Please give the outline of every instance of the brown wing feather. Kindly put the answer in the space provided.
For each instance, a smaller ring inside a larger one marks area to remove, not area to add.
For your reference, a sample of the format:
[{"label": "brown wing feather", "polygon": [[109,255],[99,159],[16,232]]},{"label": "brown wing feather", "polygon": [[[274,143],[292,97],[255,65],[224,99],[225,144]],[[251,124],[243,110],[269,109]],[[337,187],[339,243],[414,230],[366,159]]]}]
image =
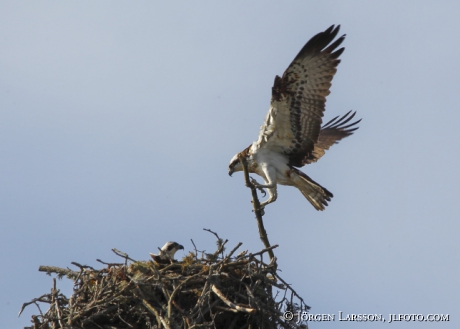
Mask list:
[{"label": "brown wing feather", "polygon": [[347,125],[348,122],[355,116],[356,112],[354,112],[350,115],[351,111],[350,111],[340,118],[338,116],[334,118],[324,125],[321,130],[317,142],[314,146],[314,150],[309,156],[305,158],[303,165],[308,164],[315,162],[321,158],[325,153],[333,144],[337,144],[340,140],[353,134],[353,132],[360,127],[355,127],[361,120],[361,119],[352,123]]},{"label": "brown wing feather", "polygon": [[259,136],[259,141],[274,150],[282,151],[288,156],[290,165],[300,167],[306,163],[306,159],[314,152],[314,146],[318,139],[321,127],[323,113],[325,109],[326,96],[330,93],[331,82],[340,61],[338,58],[345,48],[335,49],[343,42],[345,35],[332,42],[338,33],[340,26],[333,26],[316,35],[307,42],[281,77],[277,76],[272,91],[271,107],[265,123]]}]

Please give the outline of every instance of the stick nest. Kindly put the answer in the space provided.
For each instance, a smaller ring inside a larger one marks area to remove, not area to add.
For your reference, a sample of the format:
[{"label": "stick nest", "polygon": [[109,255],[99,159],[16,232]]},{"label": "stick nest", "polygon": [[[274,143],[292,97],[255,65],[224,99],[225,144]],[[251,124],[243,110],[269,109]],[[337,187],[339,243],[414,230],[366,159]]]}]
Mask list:
[{"label": "stick nest", "polygon": [[[116,254],[124,258],[124,263],[107,263],[97,260],[106,266],[100,270],[73,262],[79,270],[74,270],[47,266],[42,266],[38,269],[49,274],[56,273],[58,278],[66,277],[74,281],[73,294],[68,298],[56,288],[56,281],[54,277],[51,292],[24,304],[19,314],[29,305],[34,304],[38,307],[39,315],[32,315],[33,329],[64,328],[191,328],[265,328],[307,328],[306,323],[296,323],[297,318],[287,322],[283,317],[283,313],[289,311],[294,314],[310,310],[301,297],[277,274],[276,260],[266,264],[263,259],[264,254],[278,246],[273,246],[253,254],[243,252],[233,258],[234,253],[241,246],[241,242],[228,254],[224,254],[226,241],[218,240],[218,251],[212,254],[197,251],[191,252],[180,261],[162,265],[152,261],[136,261],[120,251],[113,249]],[[39,303],[49,304],[49,309],[43,314]]]}]

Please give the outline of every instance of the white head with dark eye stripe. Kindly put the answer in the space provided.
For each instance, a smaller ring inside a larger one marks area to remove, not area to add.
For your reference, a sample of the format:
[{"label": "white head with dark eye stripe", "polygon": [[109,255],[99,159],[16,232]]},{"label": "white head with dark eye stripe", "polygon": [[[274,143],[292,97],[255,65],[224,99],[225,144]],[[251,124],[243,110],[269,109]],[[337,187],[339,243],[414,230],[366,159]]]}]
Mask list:
[{"label": "white head with dark eye stripe", "polygon": [[243,170],[242,165],[239,159],[238,158],[238,154],[231,159],[228,170],[229,176],[233,176],[231,175],[236,171],[241,171]]},{"label": "white head with dark eye stripe", "polygon": [[161,248],[160,253],[160,257],[163,259],[168,259],[173,260],[174,258],[175,253],[179,250],[183,250],[185,248],[184,247],[176,242],[169,241]]},{"label": "white head with dark eye stripe", "polygon": [[243,171],[243,167],[241,161],[239,160],[239,156],[241,156],[247,160],[250,161],[251,158],[249,152],[250,147],[251,149],[252,143],[251,145],[241,152],[235,155],[230,161],[229,168],[228,167],[229,172],[228,172],[231,177],[233,173],[239,171]]}]

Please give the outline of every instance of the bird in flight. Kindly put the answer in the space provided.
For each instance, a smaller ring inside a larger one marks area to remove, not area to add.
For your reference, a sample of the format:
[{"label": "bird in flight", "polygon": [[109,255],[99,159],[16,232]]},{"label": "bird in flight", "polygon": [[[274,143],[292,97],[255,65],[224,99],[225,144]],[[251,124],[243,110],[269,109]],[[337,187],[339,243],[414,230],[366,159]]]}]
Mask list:
[{"label": "bird in flight", "polygon": [[266,184],[260,184],[253,180],[254,185],[258,188],[266,188],[269,195],[268,199],[260,204],[262,208],[277,199],[277,184],[297,187],[316,210],[323,210],[334,195],[297,168],[315,162],[320,159],[329,148],[358,129],[357,125],[361,120],[350,123],[356,113],[349,112],[341,117],[337,116],[322,126],[322,119],[325,108],[326,97],[330,92],[331,82],[340,62],[339,56],[343,53],[344,47],[337,49],[344,40],[345,34],[334,41],[339,31],[340,26],[333,25],[323,32],[317,34],[309,40],[294,59],[281,77],[276,76],[273,84],[270,108],[260,129],[258,140],[232,158],[229,165],[229,175],[244,170],[238,156],[246,159],[249,172],[261,176]]}]

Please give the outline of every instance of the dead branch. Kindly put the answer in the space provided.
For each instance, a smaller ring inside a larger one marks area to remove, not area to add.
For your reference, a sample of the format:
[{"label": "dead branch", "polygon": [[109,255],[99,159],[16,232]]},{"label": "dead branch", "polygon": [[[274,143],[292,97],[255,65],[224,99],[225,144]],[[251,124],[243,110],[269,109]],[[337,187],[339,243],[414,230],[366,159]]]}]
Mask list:
[{"label": "dead branch", "polygon": [[68,277],[70,279],[75,279],[79,276],[79,272],[73,271],[67,268],[66,269],[58,267],[52,266],[40,266],[39,269],[40,272],[45,272],[49,275],[51,275],[51,273],[55,273],[58,274],[58,278],[60,278],[64,276]]},{"label": "dead branch", "polygon": [[211,289],[222,301],[230,307],[236,310],[236,311],[240,311],[251,314],[256,312],[256,309],[248,308],[237,305],[228,300],[218,288],[214,285],[212,285]]},{"label": "dead branch", "polygon": [[135,262],[135,260],[129,257],[128,254],[124,253],[120,251],[115,248],[112,248],[112,251],[117,255],[121,257],[125,258],[125,265],[126,265],[128,260]]},{"label": "dead branch", "polygon": [[[257,190],[253,183],[250,181],[247,163],[246,159],[241,155],[239,155],[239,159],[242,164],[246,186],[250,188],[251,190],[253,201],[253,206],[257,221],[258,225],[259,232],[260,238],[264,244],[266,248],[270,248],[270,245],[266,231],[264,227],[262,216],[263,216],[263,208],[261,208],[259,200],[257,194]],[[268,252],[271,260],[275,259],[276,260],[273,251],[270,249]]]}]

